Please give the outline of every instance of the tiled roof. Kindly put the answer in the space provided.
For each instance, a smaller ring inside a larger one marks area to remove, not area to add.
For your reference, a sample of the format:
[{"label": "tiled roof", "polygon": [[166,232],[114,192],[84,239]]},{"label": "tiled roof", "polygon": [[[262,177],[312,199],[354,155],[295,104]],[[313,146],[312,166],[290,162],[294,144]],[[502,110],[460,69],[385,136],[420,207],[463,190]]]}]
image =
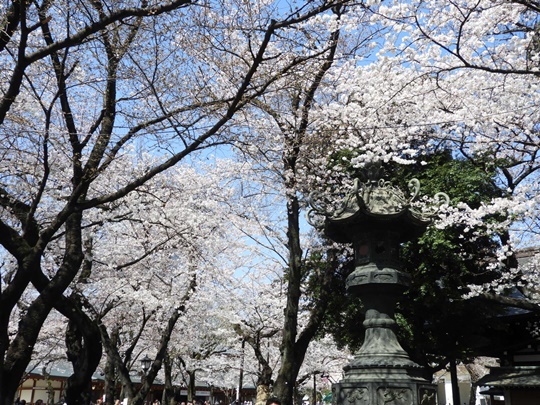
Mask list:
[{"label": "tiled roof", "polygon": [[[73,369],[70,362],[56,362],[51,365],[45,366],[45,373],[49,374],[50,378],[57,378],[64,379],[70,377],[73,373]],[[26,371],[29,375],[37,375],[41,376],[44,374],[43,365],[39,364],[30,364]],[[96,371],[92,377],[92,379],[97,380],[104,380],[103,376],[98,372]]]},{"label": "tiled roof", "polygon": [[526,366],[520,367],[498,367],[492,368],[490,374],[482,378],[478,383],[478,385],[499,388],[511,388],[515,389],[524,388],[540,388],[540,367]]}]

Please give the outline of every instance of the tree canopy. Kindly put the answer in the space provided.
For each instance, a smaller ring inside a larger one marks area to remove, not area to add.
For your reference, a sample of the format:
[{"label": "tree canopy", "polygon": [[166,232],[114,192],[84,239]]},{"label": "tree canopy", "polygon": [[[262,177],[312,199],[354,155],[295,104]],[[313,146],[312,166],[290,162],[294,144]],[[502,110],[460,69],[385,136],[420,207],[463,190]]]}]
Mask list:
[{"label": "tree canopy", "polygon": [[[539,102],[538,5],[536,1],[491,0],[442,2],[437,0],[381,1],[91,0],[13,1],[0,4],[0,90],[0,404],[9,405],[28,366],[61,328],[68,332],[67,346],[52,351],[75,364],[70,403],[87,403],[88,380],[96,367],[108,368],[111,384],[119,380],[129,401],[141,402],[153,379],[165,372],[169,382],[183,371],[226,382],[225,372],[210,360],[226,355],[236,372],[240,367],[239,345],[245,340],[260,384],[270,387],[290,405],[295,384],[308,374],[317,375],[322,366],[313,363],[323,322],[332,304],[327,292],[336,290],[343,275],[342,247],[329,244],[303,221],[309,195],[317,195],[321,203],[337,205],[364,164],[379,161],[406,166],[395,176],[418,176],[428,188],[445,192],[455,199],[426,235],[410,251],[433,253],[431,263],[410,258],[420,301],[411,296],[411,305],[439,304],[438,287],[465,308],[473,297],[501,298],[501,292],[516,285],[525,297],[518,303],[538,312],[539,257],[533,255],[527,265],[517,268],[516,250],[538,245],[538,143]],[[136,393],[129,375],[145,352],[154,360],[143,385]],[[181,340],[195,318],[202,317],[201,330],[189,330],[190,346]]]}]

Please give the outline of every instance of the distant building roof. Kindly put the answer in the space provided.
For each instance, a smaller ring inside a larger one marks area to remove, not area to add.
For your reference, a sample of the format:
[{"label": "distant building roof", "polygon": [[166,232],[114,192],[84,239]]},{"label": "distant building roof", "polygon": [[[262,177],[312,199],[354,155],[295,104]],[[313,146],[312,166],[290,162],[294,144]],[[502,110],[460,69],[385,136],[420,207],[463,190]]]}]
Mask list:
[{"label": "distant building roof", "polygon": [[[53,378],[65,379],[69,377],[73,374],[73,368],[70,362],[60,361],[48,365],[36,364],[30,364],[26,370],[27,374],[43,376],[44,372]],[[96,371],[91,378],[94,380],[104,380],[103,375]]]},{"label": "distant building roof", "polygon": [[478,381],[478,385],[499,388],[526,389],[535,388],[540,388],[540,366],[522,366],[520,367],[496,367],[492,368],[490,373]]}]

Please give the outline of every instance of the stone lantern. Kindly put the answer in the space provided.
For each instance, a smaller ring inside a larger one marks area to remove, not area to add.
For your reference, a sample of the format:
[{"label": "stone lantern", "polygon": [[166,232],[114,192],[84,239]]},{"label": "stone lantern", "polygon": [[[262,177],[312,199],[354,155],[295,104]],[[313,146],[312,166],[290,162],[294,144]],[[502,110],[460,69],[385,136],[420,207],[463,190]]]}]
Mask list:
[{"label": "stone lantern", "polygon": [[[408,198],[401,190],[381,178],[382,169],[375,164],[366,170],[366,179],[365,183],[356,182],[353,190],[345,199],[340,210],[329,212],[314,204],[309,216],[312,225],[324,227],[325,234],[334,241],[354,244],[355,269],[347,279],[347,291],[360,297],[365,309],[365,338],[362,346],[350,364],[346,366],[343,380],[333,385],[333,405],[436,405],[436,387],[423,377],[424,369],[411,360],[396,338],[394,313],[396,302],[409,285],[411,276],[401,270],[399,255],[401,244],[418,237],[423,233],[441,204],[448,203],[448,196],[443,193],[436,194],[431,205],[416,209],[413,202],[419,191],[419,180],[410,180],[409,185],[411,194]],[[322,216],[324,220],[317,223],[313,219]]]}]

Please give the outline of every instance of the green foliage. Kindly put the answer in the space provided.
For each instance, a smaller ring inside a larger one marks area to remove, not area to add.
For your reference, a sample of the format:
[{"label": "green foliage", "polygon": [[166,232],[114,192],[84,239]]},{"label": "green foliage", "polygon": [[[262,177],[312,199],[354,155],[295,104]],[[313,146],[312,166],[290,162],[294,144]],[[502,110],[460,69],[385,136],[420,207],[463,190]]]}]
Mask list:
[{"label": "green foliage", "polygon": [[485,162],[481,159],[473,161],[460,158],[454,158],[450,150],[445,150],[426,157],[423,163],[407,166],[399,166],[387,167],[387,170],[396,181],[400,183],[402,188],[406,190],[406,182],[413,178],[420,180],[421,186],[421,191],[424,195],[431,196],[438,192],[444,192],[448,194],[451,200],[451,206],[461,202],[465,203],[472,208],[478,208],[481,203],[502,195],[502,191],[497,187],[495,179],[496,169],[492,162]]},{"label": "green foliage", "polygon": [[346,293],[345,288],[345,277],[340,277],[335,280],[334,290],[335,294],[333,294],[332,299],[329,303],[325,321],[321,330],[321,334],[329,333],[333,336],[338,347],[342,348],[346,347],[353,352],[359,349],[363,343],[364,333],[363,320],[364,322],[364,308],[359,298]]},{"label": "green foliage", "polygon": [[[442,230],[431,226],[418,240],[407,243],[403,248],[402,257],[404,269],[412,275],[412,284],[401,301],[399,309],[407,325],[409,339],[404,340],[404,344],[418,362],[427,364],[440,357],[444,363],[446,358],[466,359],[488,343],[486,337],[496,318],[498,308],[481,300],[463,300],[463,296],[467,291],[467,284],[489,282],[493,274],[486,268],[498,245],[498,241],[490,237],[468,238],[461,224]],[[501,195],[501,190],[496,186],[494,166],[486,170],[487,165],[480,166],[468,160],[454,158],[449,150],[428,157],[427,164],[397,168],[392,174],[405,182],[414,177],[420,180],[423,194],[430,196],[442,191],[448,194],[453,205],[461,202],[477,209],[481,204]]]},{"label": "green foliage", "polygon": [[[480,300],[463,300],[463,296],[467,291],[467,284],[490,281],[491,273],[486,268],[498,245],[498,241],[490,237],[467,238],[462,225],[457,225],[441,230],[431,226],[418,240],[404,244],[402,251],[403,270],[412,274],[412,284],[399,304],[397,317],[399,340],[414,360],[425,365],[439,361],[443,364],[451,357],[464,360],[474,354],[488,343],[486,337],[496,321],[497,310],[491,305]],[[422,194],[432,196],[438,192],[445,192],[450,196],[452,205],[462,202],[474,208],[502,194],[495,181],[496,172],[493,164],[455,158],[450,151],[441,151],[425,157],[425,162],[407,166],[385,164],[386,177],[403,190],[407,190],[407,182],[413,178],[420,180]],[[361,345],[363,337],[361,306],[345,293],[345,277],[336,281],[336,292],[324,330],[333,334],[340,344],[347,345],[354,351]],[[342,156],[334,156],[339,162]],[[359,176],[354,170],[351,175]]]},{"label": "green foliage", "polygon": [[364,331],[362,323],[364,318],[363,312],[363,306],[359,298],[346,293],[345,285],[347,276],[354,270],[354,260],[345,249],[331,251],[325,255],[318,253],[312,253],[306,261],[307,277],[306,288],[307,306],[311,304],[322,295],[320,277],[327,271],[332,272],[329,289],[331,293],[326,301],[327,309],[319,331],[319,335],[331,334],[340,348],[347,347],[352,350],[358,349],[362,343]]}]

